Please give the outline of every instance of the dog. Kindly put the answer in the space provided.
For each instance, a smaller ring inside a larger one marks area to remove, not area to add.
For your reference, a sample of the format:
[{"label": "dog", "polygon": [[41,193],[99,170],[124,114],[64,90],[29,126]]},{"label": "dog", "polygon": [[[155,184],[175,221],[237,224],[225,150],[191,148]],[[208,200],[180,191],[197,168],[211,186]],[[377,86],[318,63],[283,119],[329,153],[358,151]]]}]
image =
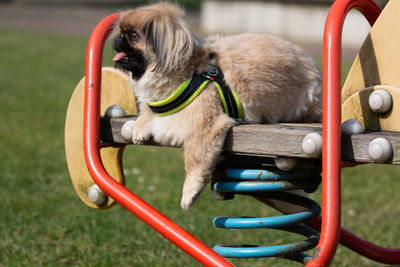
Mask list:
[{"label": "dog", "polygon": [[[132,138],[133,143],[139,144],[151,138],[162,145],[183,147],[186,176],[182,192],[181,207],[186,210],[191,207],[210,180],[214,168],[220,157],[226,136],[231,127],[240,123],[320,122],[322,114],[322,81],[320,71],[310,56],[297,46],[289,42],[270,35],[248,33],[230,36],[214,36],[207,39],[198,38],[184,21],[185,11],[175,4],[162,2],[121,12],[121,16],[115,27],[113,47],[117,52],[114,59],[116,66],[130,73],[132,80],[132,87],[139,105],[139,115],[133,127]],[[168,110],[168,106],[186,93],[186,86],[195,91],[194,96],[185,99],[184,105],[177,110]],[[192,82],[200,84],[199,90],[193,88]]]}]

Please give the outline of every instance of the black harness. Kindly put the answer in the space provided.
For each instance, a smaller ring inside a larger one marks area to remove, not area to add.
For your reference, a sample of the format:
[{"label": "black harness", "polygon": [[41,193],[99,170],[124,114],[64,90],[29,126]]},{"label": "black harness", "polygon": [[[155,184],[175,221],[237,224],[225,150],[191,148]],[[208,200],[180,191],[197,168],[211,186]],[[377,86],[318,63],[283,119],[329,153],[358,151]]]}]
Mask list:
[{"label": "black harness", "polygon": [[171,96],[164,100],[157,102],[149,102],[148,104],[153,112],[160,116],[164,116],[172,114],[182,109],[192,102],[200,93],[209,82],[213,82],[217,88],[226,114],[235,119],[243,119],[242,107],[239,99],[236,94],[232,91],[226,83],[222,72],[214,65],[209,65],[208,72],[200,74],[196,73],[190,80],[184,82]]}]

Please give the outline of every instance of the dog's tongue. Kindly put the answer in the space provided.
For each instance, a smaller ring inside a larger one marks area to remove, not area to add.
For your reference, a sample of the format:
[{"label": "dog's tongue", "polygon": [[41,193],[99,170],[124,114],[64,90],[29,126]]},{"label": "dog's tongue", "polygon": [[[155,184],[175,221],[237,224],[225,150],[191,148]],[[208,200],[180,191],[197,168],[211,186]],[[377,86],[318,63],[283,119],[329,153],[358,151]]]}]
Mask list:
[{"label": "dog's tongue", "polygon": [[112,60],[116,62],[121,60],[123,58],[127,56],[127,53],[123,52],[118,52],[120,53],[116,54]]}]

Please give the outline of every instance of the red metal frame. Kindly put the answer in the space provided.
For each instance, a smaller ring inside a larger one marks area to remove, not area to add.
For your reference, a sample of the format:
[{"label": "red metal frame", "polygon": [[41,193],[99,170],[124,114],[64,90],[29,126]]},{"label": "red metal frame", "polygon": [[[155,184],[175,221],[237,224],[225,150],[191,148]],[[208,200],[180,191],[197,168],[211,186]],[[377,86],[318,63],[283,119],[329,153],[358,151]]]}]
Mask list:
[{"label": "red metal frame", "polygon": [[341,178],[340,173],[342,164],[341,159],[341,82],[341,38],[342,30],[345,18],[351,9],[356,9],[361,12],[372,26],[382,11],[372,0],[336,0],[331,8],[325,25],[324,42],[323,83],[324,92],[323,97],[323,170],[322,193],[322,223],[320,218],[308,223],[316,229],[321,228],[321,237],[314,256],[307,266],[325,266],[329,264],[333,257],[338,243],[339,242],[354,251],[364,256],[376,261],[389,264],[400,264],[400,249],[389,249],[380,247],[357,236],[345,229],[340,227],[341,198],[340,193]]},{"label": "red metal frame", "polygon": [[329,12],[326,22],[324,36],[323,67],[323,138],[322,169],[323,176],[322,181],[322,218],[321,235],[320,240],[313,257],[307,266],[325,266],[330,263],[335,253],[339,239],[341,220],[341,110],[341,68],[342,32],[344,21],[348,13],[352,9],[357,9],[364,15],[372,27],[382,10],[371,0],[336,0],[332,6]]},{"label": "red metal frame", "polygon": [[[388,264],[400,264],[400,249],[390,249],[381,247],[374,244],[352,233],[346,229],[342,227],[340,230],[340,236],[339,243],[345,246],[355,252],[370,259],[381,263]],[[321,216],[311,221],[307,222],[307,225],[319,231],[320,231],[321,227]]]},{"label": "red metal frame", "polygon": [[[337,0],[331,8],[326,22],[324,38],[323,91],[323,165],[322,194],[322,224],[320,219],[314,220],[308,224],[317,229],[321,226],[321,237],[319,243],[312,259],[306,266],[327,266],[332,260],[340,238],[341,243],[360,254],[377,261],[385,263],[400,263],[400,250],[382,248],[360,238],[340,227],[341,218],[340,190],[341,180],[341,134],[340,130],[341,118],[341,37],[344,20],[348,12],[352,9],[357,9],[364,15],[372,26],[382,10],[371,0]],[[93,179],[104,192],[161,234],[205,266],[234,266],[201,242],[112,178],[103,167],[100,155],[100,98],[102,57],[104,45],[114,23],[119,18],[119,14],[113,14],[102,20],[95,28],[90,38],[87,49],[84,112],[84,147],[86,164]]]}]

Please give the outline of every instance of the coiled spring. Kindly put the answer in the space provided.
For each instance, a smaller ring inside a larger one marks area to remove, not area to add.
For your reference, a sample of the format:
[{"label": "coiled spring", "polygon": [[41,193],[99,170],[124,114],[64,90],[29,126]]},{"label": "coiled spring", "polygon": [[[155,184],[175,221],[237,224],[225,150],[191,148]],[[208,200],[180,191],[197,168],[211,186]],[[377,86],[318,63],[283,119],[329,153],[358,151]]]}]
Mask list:
[{"label": "coiled spring", "polygon": [[271,257],[282,257],[304,263],[308,262],[310,257],[302,253],[316,246],[319,240],[319,236],[318,232],[302,223],[311,220],[319,215],[321,209],[317,202],[302,196],[283,191],[298,189],[308,189],[315,190],[315,179],[306,178],[311,173],[303,170],[287,172],[281,171],[275,168],[271,170],[261,169],[233,169],[229,168],[225,170],[224,178],[219,178],[213,181],[213,190],[219,193],[226,194],[241,194],[253,196],[261,200],[267,198],[290,203],[299,206],[304,207],[305,210],[294,214],[290,214],[281,216],[256,218],[252,217],[216,217],[214,220],[214,225],[219,228],[238,229],[247,229],[266,228],[277,229],[299,234],[308,238],[306,240],[289,244],[272,246],[244,245],[218,245],[213,248],[216,252],[225,257],[246,258]]}]

